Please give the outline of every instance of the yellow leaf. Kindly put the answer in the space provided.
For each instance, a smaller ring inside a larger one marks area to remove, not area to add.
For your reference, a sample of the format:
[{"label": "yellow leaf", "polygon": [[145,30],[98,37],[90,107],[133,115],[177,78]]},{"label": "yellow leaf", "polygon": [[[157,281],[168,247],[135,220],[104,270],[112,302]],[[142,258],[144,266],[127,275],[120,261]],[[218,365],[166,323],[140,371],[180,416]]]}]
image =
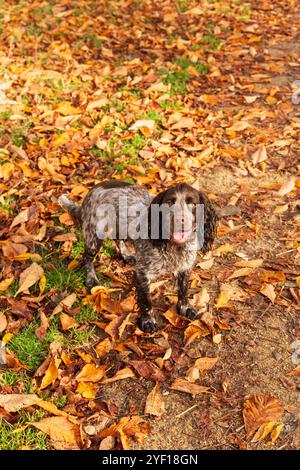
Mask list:
[{"label": "yellow leaf", "polygon": [[56,110],[61,114],[65,116],[82,113],[82,110],[73,106],[71,103],[67,102],[61,102],[58,106]]},{"label": "yellow leaf", "polygon": [[66,132],[64,132],[56,137],[52,142],[52,144],[54,147],[58,147],[67,143],[70,141],[70,135]]},{"label": "yellow leaf", "polygon": [[272,430],[271,435],[271,441],[267,443],[270,444],[274,444],[274,443],[277,439],[278,438],[283,427],[283,423],[281,422]]},{"label": "yellow leaf", "polygon": [[269,435],[275,425],[275,421],[271,421],[269,422],[264,424],[259,427],[259,428],[252,439],[251,442],[258,442],[262,440],[268,435]]},{"label": "yellow leaf", "polygon": [[77,387],[76,392],[81,394],[84,398],[90,399],[94,399],[96,395],[97,391],[97,385],[93,383],[89,382],[79,382],[78,386]]},{"label": "yellow leaf", "polygon": [[11,284],[12,284],[14,280],[14,276],[10,276],[12,277],[6,278],[6,279],[1,281],[0,284],[0,291],[6,291]]},{"label": "yellow leaf", "polygon": [[3,336],[2,340],[2,344],[4,345],[8,344],[8,343],[12,338],[14,336],[13,333],[7,333]]},{"label": "yellow leaf", "polygon": [[269,395],[254,395],[245,401],[244,405],[243,416],[247,437],[247,438],[251,438],[258,428],[272,421],[276,422],[282,416],[284,409],[282,403],[278,399],[273,397]]},{"label": "yellow leaf", "polygon": [[5,181],[9,180],[13,174],[14,172],[15,165],[12,163],[7,162],[0,166],[0,178],[1,178]]},{"label": "yellow leaf", "polygon": [[235,263],[235,266],[240,267],[258,268],[259,267],[262,265],[264,260],[262,259],[253,259],[255,260],[244,261],[240,261]]},{"label": "yellow leaf", "polygon": [[41,390],[45,388],[54,382],[58,377],[58,368],[61,361],[60,359],[55,359],[57,358],[52,357],[49,365],[42,380],[40,388]]},{"label": "yellow leaf", "polygon": [[40,280],[39,282],[40,294],[41,295],[42,295],[45,289],[46,285],[46,277],[47,276],[43,275]]},{"label": "yellow leaf", "polygon": [[216,256],[220,256],[222,254],[226,254],[235,250],[234,246],[227,243],[223,245],[222,245],[213,251]]},{"label": "yellow leaf", "polygon": [[76,352],[84,361],[84,362],[88,364],[94,362],[94,361],[93,357],[89,354],[85,353],[84,351],[76,350]]},{"label": "yellow leaf", "polygon": [[105,373],[106,367],[106,365],[96,366],[98,365],[92,364],[86,364],[79,373],[76,377],[77,382],[96,382],[100,381],[103,377]]},{"label": "yellow leaf", "polygon": [[253,268],[245,267],[234,271],[228,278],[228,280],[234,279],[240,277],[248,276],[249,275],[253,272]]},{"label": "yellow leaf", "polygon": [[228,303],[229,299],[229,297],[227,293],[223,291],[223,292],[220,293],[215,304],[215,308],[219,309],[220,308],[227,308],[230,304]]}]

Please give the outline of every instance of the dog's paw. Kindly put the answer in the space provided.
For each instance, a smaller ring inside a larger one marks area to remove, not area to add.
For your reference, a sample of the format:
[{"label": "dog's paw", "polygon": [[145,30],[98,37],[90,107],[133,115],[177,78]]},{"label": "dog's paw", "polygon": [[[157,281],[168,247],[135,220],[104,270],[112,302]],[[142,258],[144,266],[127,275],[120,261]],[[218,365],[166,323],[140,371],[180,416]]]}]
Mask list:
[{"label": "dog's paw", "polygon": [[136,264],[136,260],[135,256],[131,255],[133,256],[128,256],[125,258],[124,259],[125,262],[131,265],[135,265]]},{"label": "dog's paw", "polygon": [[155,318],[152,316],[149,315],[145,316],[141,316],[139,319],[139,326],[142,331],[146,333],[155,333],[153,332],[157,331],[157,324]]},{"label": "dog's paw", "polygon": [[88,273],[86,278],[85,283],[86,287],[91,288],[95,286],[99,285],[99,281],[96,275],[92,273]]},{"label": "dog's paw", "polygon": [[196,309],[195,309],[191,306],[187,304],[186,305],[178,304],[177,307],[177,313],[180,315],[192,320],[196,319],[198,317],[198,313]]}]

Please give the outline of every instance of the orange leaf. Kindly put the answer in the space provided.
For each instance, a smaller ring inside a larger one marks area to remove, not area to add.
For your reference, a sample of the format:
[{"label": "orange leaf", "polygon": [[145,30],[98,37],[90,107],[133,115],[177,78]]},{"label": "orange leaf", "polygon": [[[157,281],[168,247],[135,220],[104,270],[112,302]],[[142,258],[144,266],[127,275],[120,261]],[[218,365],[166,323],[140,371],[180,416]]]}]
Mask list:
[{"label": "orange leaf", "polygon": [[282,415],[284,410],[283,406],[279,400],[269,395],[255,395],[245,401],[244,405],[243,416],[247,437],[250,438],[254,433],[261,425],[266,424],[270,422],[279,420]]},{"label": "orange leaf", "polygon": [[95,348],[95,350],[99,359],[101,359],[112,349],[112,345],[110,340],[109,338],[105,338],[104,340],[99,343],[98,344]]},{"label": "orange leaf", "polygon": [[7,290],[9,286],[13,283],[14,279],[14,276],[10,276],[12,277],[6,278],[6,279],[1,281],[0,284],[0,291],[2,291],[2,292]]},{"label": "orange leaf", "polygon": [[103,380],[101,383],[105,384],[113,382],[124,379],[130,378],[134,378],[135,376],[134,372],[128,367],[125,367],[117,372],[113,377]]},{"label": "orange leaf", "polygon": [[58,368],[61,361],[60,359],[55,359],[57,358],[52,357],[49,365],[42,380],[40,388],[41,390],[45,388],[54,382],[58,377]]},{"label": "orange leaf", "polygon": [[60,323],[61,321],[62,328],[64,331],[78,326],[78,322],[75,319],[68,315],[63,312],[60,316]]},{"label": "orange leaf", "polygon": [[103,377],[105,373],[106,367],[105,365],[98,366],[94,364],[86,364],[79,373],[76,377],[76,380],[80,382],[96,382],[100,381]]},{"label": "orange leaf", "polygon": [[6,329],[7,325],[7,320],[5,314],[2,312],[0,312],[0,333],[1,333]]}]

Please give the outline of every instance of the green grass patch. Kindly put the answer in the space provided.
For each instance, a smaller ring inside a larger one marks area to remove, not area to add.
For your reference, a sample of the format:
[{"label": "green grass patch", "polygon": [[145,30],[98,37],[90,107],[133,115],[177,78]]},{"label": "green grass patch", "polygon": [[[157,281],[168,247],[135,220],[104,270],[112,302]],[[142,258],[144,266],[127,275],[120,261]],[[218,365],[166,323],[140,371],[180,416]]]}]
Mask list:
[{"label": "green grass patch", "polygon": [[24,328],[18,333],[13,336],[9,343],[9,349],[15,353],[20,361],[27,366],[31,370],[35,370],[46,356],[48,352],[48,343],[50,343],[49,338],[49,333],[47,333],[49,339],[41,342],[37,337],[35,333],[35,329],[39,326],[36,321],[32,321],[29,325]]},{"label": "green grass patch", "polygon": [[13,213],[15,204],[15,200],[13,196],[7,196],[1,204],[0,202],[0,208],[1,208],[6,211],[7,211],[9,215],[12,215]]},{"label": "green grass patch", "polygon": [[100,250],[106,257],[110,258],[115,254],[116,250],[113,240],[105,240]]},{"label": "green grass patch", "polygon": [[[73,271],[69,270],[62,260],[56,260],[53,262],[48,262],[44,265],[46,280],[46,286],[45,290],[47,291],[52,288],[56,288],[62,291],[66,290],[71,292],[77,289],[84,287],[84,274],[83,269],[77,271]],[[80,250],[77,248],[77,252]]]},{"label": "green grass patch", "polygon": [[182,110],[183,108],[183,104],[177,101],[165,100],[160,102],[160,106],[164,111],[171,110]]},{"label": "green grass patch", "polygon": [[32,384],[32,378],[27,375],[26,371],[21,371],[7,370],[0,374],[0,386],[6,386],[13,387],[18,386],[19,389],[22,384],[22,389],[23,393],[33,393]]},{"label": "green grass patch", "polygon": [[2,419],[0,427],[0,450],[17,450],[24,446],[28,447],[33,450],[45,450],[51,447],[50,446],[47,435],[36,429],[30,426],[29,426],[24,429],[24,425],[30,422],[38,421],[45,417],[45,412],[41,410],[38,410],[34,413],[20,412],[20,417],[17,423],[13,425]]},{"label": "green grass patch", "polygon": [[72,259],[78,259],[81,257],[84,252],[85,248],[84,241],[82,240],[76,241],[73,245],[70,256],[71,256]]}]

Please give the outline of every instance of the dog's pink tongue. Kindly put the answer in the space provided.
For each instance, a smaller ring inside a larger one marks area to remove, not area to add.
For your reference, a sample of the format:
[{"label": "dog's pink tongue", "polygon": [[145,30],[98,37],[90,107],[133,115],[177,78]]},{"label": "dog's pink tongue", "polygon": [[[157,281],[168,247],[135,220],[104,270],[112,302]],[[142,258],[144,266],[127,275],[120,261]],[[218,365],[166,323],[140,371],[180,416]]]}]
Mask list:
[{"label": "dog's pink tongue", "polygon": [[188,232],[174,232],[173,235],[173,241],[176,243],[185,243],[189,238],[191,234],[191,231],[186,231]]}]

